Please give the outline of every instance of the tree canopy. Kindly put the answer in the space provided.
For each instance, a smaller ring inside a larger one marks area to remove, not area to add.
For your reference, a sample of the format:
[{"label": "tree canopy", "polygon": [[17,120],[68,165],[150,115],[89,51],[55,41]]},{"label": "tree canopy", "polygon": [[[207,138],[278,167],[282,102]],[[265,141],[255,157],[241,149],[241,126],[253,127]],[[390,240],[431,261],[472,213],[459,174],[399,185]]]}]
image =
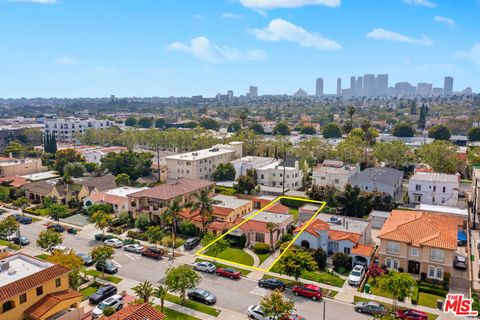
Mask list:
[{"label": "tree canopy", "polygon": [[169,269],[166,274],[165,280],[165,284],[170,291],[177,292],[179,293],[182,300],[185,300],[185,294],[187,290],[195,288],[198,284],[202,278],[189,266],[185,265],[181,265],[174,268]]},{"label": "tree canopy", "polygon": [[213,175],[215,181],[230,181],[235,179],[236,172],[234,167],[231,163],[227,162],[228,163],[220,164],[217,166]]},{"label": "tree canopy", "polygon": [[281,123],[277,123],[273,129],[273,135],[288,135],[290,134],[290,130],[287,124],[283,122],[279,122]]},{"label": "tree canopy", "polygon": [[448,127],[444,125],[435,125],[430,128],[428,132],[428,135],[430,138],[434,138],[436,140],[449,140],[451,136],[451,133]]},{"label": "tree canopy", "polygon": [[480,141],[480,127],[473,127],[469,129],[468,134],[468,139],[471,141]]},{"label": "tree canopy", "polygon": [[453,144],[447,141],[437,140],[430,144],[424,144],[415,151],[420,161],[431,166],[434,171],[440,173],[444,173],[455,174],[457,171],[457,165],[459,161],[457,157],[457,147]]},{"label": "tree canopy", "polygon": [[220,123],[219,123],[215,120],[211,118],[202,118],[199,123],[199,126],[204,128],[208,130],[213,130],[218,131],[220,128]]},{"label": "tree canopy", "polygon": [[277,263],[280,274],[283,274],[294,277],[297,282],[298,279],[303,272],[310,271],[315,271],[317,268],[317,264],[310,253],[308,251],[300,250],[293,250],[291,249],[287,251]]},{"label": "tree canopy", "polygon": [[415,133],[415,132],[411,125],[410,125],[407,123],[404,122],[396,124],[392,132],[393,136],[400,137],[413,137]]},{"label": "tree canopy", "polygon": [[150,169],[152,162],[153,155],[149,153],[145,152],[135,152],[130,150],[125,152],[113,153],[109,153],[101,159],[102,167],[107,169],[114,175],[124,174],[128,174],[132,180],[136,180],[141,177],[146,176],[150,174]]},{"label": "tree canopy", "polygon": [[69,148],[61,150],[60,150],[56,152],[55,157],[55,164],[56,170],[60,172],[61,175],[65,174],[64,173],[64,168],[67,164],[77,162],[85,162],[84,158],[80,153],[73,149]]},{"label": "tree canopy", "polygon": [[342,131],[340,127],[337,123],[333,122],[326,124],[322,129],[322,134],[325,139],[336,138],[341,138],[342,136]]},{"label": "tree canopy", "polygon": [[262,135],[264,134],[264,127],[259,123],[253,123],[255,124],[251,124],[249,128],[251,129],[249,130],[253,130],[256,133]]},{"label": "tree canopy", "polygon": [[315,135],[316,133],[316,131],[314,127],[310,126],[303,126],[300,131],[301,134],[310,135]]}]

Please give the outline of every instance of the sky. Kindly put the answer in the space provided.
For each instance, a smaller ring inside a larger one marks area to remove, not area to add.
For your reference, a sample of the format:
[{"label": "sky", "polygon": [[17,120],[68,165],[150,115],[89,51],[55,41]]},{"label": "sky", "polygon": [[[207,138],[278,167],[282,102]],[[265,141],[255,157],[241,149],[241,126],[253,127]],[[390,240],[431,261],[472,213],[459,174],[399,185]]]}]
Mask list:
[{"label": "sky", "polygon": [[0,0],[0,98],[35,97],[105,97],[113,94],[118,97],[177,96],[203,95],[207,97],[233,89],[235,95],[246,94],[249,84],[258,86],[260,94],[292,94],[301,87],[310,94],[315,93],[315,78],[324,78],[325,93],[334,93],[338,76],[342,78],[344,88],[349,87],[350,77],[371,73],[389,73],[389,86],[400,81],[429,82],[442,87],[444,76],[454,76],[454,90],[459,91],[470,85],[476,93],[480,90],[480,0],[152,0]]}]

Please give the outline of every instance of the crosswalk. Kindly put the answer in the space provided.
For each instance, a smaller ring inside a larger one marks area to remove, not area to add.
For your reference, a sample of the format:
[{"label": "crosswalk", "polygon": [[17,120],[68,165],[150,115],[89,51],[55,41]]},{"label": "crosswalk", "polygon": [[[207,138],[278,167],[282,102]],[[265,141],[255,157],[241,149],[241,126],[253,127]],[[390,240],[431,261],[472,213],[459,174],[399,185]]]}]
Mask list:
[{"label": "crosswalk", "polygon": [[250,295],[251,294],[263,297],[267,295],[268,295],[269,291],[267,289],[261,288],[257,286],[250,291]]}]

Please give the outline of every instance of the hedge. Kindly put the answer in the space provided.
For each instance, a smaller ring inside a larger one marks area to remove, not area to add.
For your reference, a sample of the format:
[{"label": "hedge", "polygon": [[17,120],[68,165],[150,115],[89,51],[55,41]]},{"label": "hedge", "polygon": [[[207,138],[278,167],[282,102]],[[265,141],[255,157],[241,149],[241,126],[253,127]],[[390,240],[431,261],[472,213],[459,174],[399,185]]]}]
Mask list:
[{"label": "hedge", "polygon": [[258,242],[254,244],[253,249],[254,253],[259,254],[264,254],[269,252],[270,250],[270,246],[264,243]]},{"label": "hedge", "polygon": [[144,241],[148,241],[148,236],[143,232],[139,232],[131,230],[127,232],[127,236],[130,238],[131,238]]},{"label": "hedge", "polygon": [[436,295],[445,297],[447,293],[445,290],[432,287],[420,286],[418,288],[419,293],[420,292]]},{"label": "hedge", "polygon": [[28,208],[24,208],[23,210],[22,208],[22,212],[31,214],[36,216],[40,216],[40,213],[32,209]]}]

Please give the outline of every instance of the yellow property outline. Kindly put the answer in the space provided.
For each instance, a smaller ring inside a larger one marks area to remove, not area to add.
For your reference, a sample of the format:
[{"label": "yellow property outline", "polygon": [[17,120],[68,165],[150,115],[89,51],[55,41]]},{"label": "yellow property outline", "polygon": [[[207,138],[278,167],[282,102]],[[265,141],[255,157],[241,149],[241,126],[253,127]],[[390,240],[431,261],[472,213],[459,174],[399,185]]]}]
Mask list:
[{"label": "yellow property outline", "polygon": [[[233,227],[225,233],[220,236],[204,247],[195,252],[195,255],[205,258],[212,259],[216,261],[226,262],[225,263],[239,266],[243,268],[247,268],[253,270],[265,272],[269,272],[274,265],[276,264],[308,226],[316,217],[322,210],[325,206],[327,202],[307,199],[298,197],[280,196],[274,200],[258,211],[250,217],[237,225]],[[235,230],[248,221],[257,215],[277,202],[282,199],[285,199],[301,201],[313,203],[320,204],[320,207],[308,221],[304,225],[298,234],[293,238],[283,252],[279,255],[268,269],[259,268],[227,260],[221,259],[201,253],[208,249],[212,245],[217,241],[223,238],[230,233]]]}]

